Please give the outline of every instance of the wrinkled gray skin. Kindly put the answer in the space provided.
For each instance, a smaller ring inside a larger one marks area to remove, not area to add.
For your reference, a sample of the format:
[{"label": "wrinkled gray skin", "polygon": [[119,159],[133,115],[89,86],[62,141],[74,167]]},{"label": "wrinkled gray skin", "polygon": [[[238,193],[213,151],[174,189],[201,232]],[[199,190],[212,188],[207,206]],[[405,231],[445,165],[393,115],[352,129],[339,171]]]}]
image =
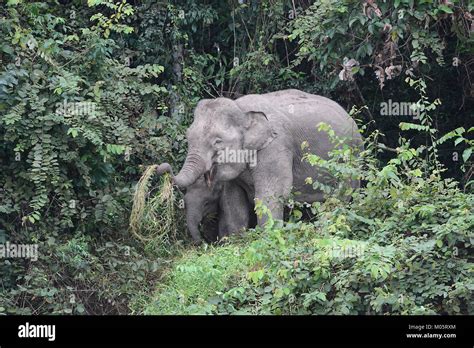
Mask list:
[{"label": "wrinkled gray skin", "polygon": [[[188,186],[184,197],[186,213],[186,220],[189,231],[195,243],[199,244],[203,240],[198,228],[205,216],[212,214],[216,214],[218,221],[218,226],[217,231],[205,231],[208,241],[214,241],[219,240],[228,235],[249,227],[254,227],[256,222],[255,214],[253,211],[253,204],[249,202],[246,192],[243,189],[236,181],[218,182],[214,181],[208,187],[204,176],[198,178],[196,182]],[[207,224],[206,229],[212,229],[211,225]]]},{"label": "wrinkled gray skin", "polygon": [[[317,125],[321,122],[329,124],[338,136],[346,138],[348,143],[355,147],[361,146],[361,136],[355,123],[340,105],[325,97],[310,94],[297,90],[291,89],[258,95],[246,95],[234,101],[227,98],[206,99],[199,102],[194,113],[194,121],[187,131],[188,154],[182,169],[173,179],[175,184],[181,187],[188,187],[203,175],[210,181],[222,181],[237,180],[246,192],[249,198],[254,197],[261,200],[270,210],[274,219],[283,219],[283,204],[280,198],[286,198],[292,189],[297,193],[295,197],[297,201],[313,202],[324,200],[323,194],[304,182],[308,176],[323,183],[329,183],[332,179],[320,168],[310,166],[307,162],[302,160],[301,144],[306,141],[310,147],[305,150],[327,159],[328,153],[333,147],[326,132],[317,130]],[[226,148],[236,150],[257,150],[257,165],[253,168],[244,163],[217,163],[218,151]],[[266,215],[258,219],[258,224],[263,225],[266,220]],[[354,187],[359,185],[358,180],[347,183]]]},{"label": "wrinkled gray skin", "polygon": [[[207,186],[203,175],[197,181],[186,188],[186,192],[184,196],[187,228],[194,241],[199,244],[202,240],[199,227],[204,218],[205,217],[211,214],[218,218],[219,205],[218,205],[223,186],[223,183],[216,183],[211,189]],[[216,224],[207,223],[203,227],[204,229],[205,239],[209,242],[217,240],[218,230]]]}]

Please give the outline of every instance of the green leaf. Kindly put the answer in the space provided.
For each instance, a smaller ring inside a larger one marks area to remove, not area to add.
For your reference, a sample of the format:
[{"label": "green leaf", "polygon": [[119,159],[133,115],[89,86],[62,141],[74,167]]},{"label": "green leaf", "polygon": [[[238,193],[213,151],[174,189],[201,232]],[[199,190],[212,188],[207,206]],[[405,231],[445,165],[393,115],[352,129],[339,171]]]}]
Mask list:
[{"label": "green leaf", "polygon": [[472,153],[473,148],[472,147],[465,149],[463,152],[462,157],[464,162],[467,162],[469,159]]},{"label": "green leaf", "polygon": [[72,135],[73,138],[76,138],[78,135],[78,129],[76,128],[69,128],[67,134],[68,135]]},{"label": "green leaf", "polygon": [[320,300],[323,301],[327,301],[326,294],[324,293],[321,292],[317,293],[316,297]]},{"label": "green leaf", "polygon": [[95,6],[100,4],[103,3],[103,0],[88,0],[87,2],[89,7]]},{"label": "green leaf", "polygon": [[293,209],[293,216],[294,216],[296,220],[300,220],[302,216],[302,212],[299,210],[295,209],[294,211]]},{"label": "green leaf", "polygon": [[441,5],[437,8],[440,10],[446,13],[448,13],[452,14],[453,12],[453,11],[449,6],[445,5]]},{"label": "green leaf", "polygon": [[412,171],[412,175],[416,177],[421,177],[422,175],[422,171],[418,168],[416,168],[416,169]]},{"label": "green leaf", "polygon": [[8,45],[2,45],[1,48],[1,50],[5,53],[12,55],[13,55],[14,51],[12,47]]}]

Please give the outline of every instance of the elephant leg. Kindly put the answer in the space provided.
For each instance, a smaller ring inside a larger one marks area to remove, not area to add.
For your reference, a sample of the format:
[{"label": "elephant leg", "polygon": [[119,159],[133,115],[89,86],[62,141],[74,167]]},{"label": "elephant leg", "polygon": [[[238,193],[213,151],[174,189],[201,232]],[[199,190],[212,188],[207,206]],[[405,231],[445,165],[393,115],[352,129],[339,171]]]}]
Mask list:
[{"label": "elephant leg", "polygon": [[[283,220],[284,206],[284,200],[288,198],[293,184],[293,157],[290,151],[282,151],[278,153],[278,159],[271,156],[266,156],[267,160],[263,160],[259,165],[258,172],[254,172],[255,192],[255,199],[259,199],[269,209],[274,220]],[[267,221],[269,216],[264,215],[257,218],[258,226],[263,226]]]},{"label": "elephant leg", "polygon": [[250,213],[250,204],[248,201],[247,195],[244,189],[235,183],[235,181],[230,181],[225,184],[220,200],[219,221],[219,240],[225,236],[249,227]]}]

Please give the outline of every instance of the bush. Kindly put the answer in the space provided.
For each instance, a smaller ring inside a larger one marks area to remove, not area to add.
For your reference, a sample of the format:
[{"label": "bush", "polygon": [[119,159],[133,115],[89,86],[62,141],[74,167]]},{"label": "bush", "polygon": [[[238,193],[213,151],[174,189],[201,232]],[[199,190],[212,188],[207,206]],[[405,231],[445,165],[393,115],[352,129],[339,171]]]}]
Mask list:
[{"label": "bush", "polygon": [[10,314],[125,314],[130,312],[129,304],[133,298],[149,292],[143,285],[157,280],[163,267],[163,260],[144,256],[139,245],[130,244],[121,238],[114,242],[104,240],[100,241],[79,234],[72,238],[57,240],[51,236],[45,243],[39,243],[40,259],[34,262],[26,262],[18,260],[6,261],[0,265],[3,289],[0,293],[0,300],[3,312]]},{"label": "bush", "polygon": [[[0,9],[1,24],[0,61],[0,242],[39,244],[39,261],[16,260],[0,260],[2,276],[0,290],[1,310],[10,313],[128,313],[131,296],[144,291],[143,284],[155,277],[162,250],[136,243],[127,232],[133,189],[142,164],[181,161],[186,149],[176,150],[175,142],[183,140],[185,125],[157,114],[163,110],[167,89],[158,81],[164,67],[158,64],[131,65],[121,58],[122,50],[116,37],[134,30],[124,22],[134,13],[130,4],[118,7],[110,1],[97,1],[90,7],[75,2],[66,7],[58,3],[10,1]],[[106,16],[122,19],[107,22]]]}]

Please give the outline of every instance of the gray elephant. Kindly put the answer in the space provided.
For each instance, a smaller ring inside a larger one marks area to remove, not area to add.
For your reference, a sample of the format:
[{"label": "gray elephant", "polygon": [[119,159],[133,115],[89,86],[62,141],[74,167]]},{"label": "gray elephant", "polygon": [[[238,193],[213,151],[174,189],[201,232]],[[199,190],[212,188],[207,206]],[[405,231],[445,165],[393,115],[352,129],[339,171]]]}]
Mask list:
[{"label": "gray elephant", "polygon": [[[203,176],[196,180],[197,181],[186,188],[186,192],[184,196],[184,203],[186,218],[186,223],[188,231],[196,244],[201,242],[203,237],[208,242],[215,242],[218,238],[218,222],[219,200],[223,184],[216,184],[211,188],[207,186]],[[200,231],[200,226],[202,222],[202,237]]]},{"label": "gray elephant", "polygon": [[[246,193],[247,197],[259,199],[267,206],[275,219],[283,219],[283,203],[281,198],[286,198],[293,189],[297,201],[308,202],[323,201],[324,195],[305,182],[308,177],[327,184],[334,180],[328,173],[302,160],[303,152],[300,145],[305,141],[309,146],[308,151],[326,159],[329,153],[334,147],[326,132],[317,130],[317,125],[322,122],[331,126],[337,136],[345,139],[348,144],[356,148],[361,146],[362,139],[355,122],[340,105],[330,99],[296,90],[290,89],[270,93],[247,95],[234,100],[223,98],[201,100],[195,109],[193,122],[187,131],[188,153],[184,164],[179,173],[173,177],[174,183],[180,187],[190,187],[202,174],[211,182],[235,180]],[[267,217],[263,216],[258,219],[259,226],[265,223]],[[358,180],[352,180],[349,184],[354,187],[358,186]]]},{"label": "gray elephant", "polygon": [[[237,182],[233,180],[225,182],[217,181],[210,182],[209,177],[201,176],[192,184],[187,187],[184,197],[186,216],[186,221],[188,230],[196,244],[202,243],[202,236],[207,242],[213,242],[219,240],[228,235],[250,227],[255,227],[256,223],[256,216],[254,212],[253,201],[249,201],[246,193],[242,187]],[[210,215],[214,215],[217,220],[217,224],[213,224],[209,219],[205,219]],[[203,237],[200,232],[199,227],[203,222]]]},{"label": "gray elephant", "polygon": [[[200,244],[204,238],[207,243],[212,243],[221,240],[226,236],[248,228],[254,228],[257,223],[257,217],[254,210],[254,204],[253,200],[249,200],[245,191],[239,184],[239,180],[234,180],[223,182],[209,181],[209,177],[201,176],[192,184],[187,187],[184,197],[187,228],[195,244]],[[170,172],[172,168],[168,167],[166,171]]]}]

